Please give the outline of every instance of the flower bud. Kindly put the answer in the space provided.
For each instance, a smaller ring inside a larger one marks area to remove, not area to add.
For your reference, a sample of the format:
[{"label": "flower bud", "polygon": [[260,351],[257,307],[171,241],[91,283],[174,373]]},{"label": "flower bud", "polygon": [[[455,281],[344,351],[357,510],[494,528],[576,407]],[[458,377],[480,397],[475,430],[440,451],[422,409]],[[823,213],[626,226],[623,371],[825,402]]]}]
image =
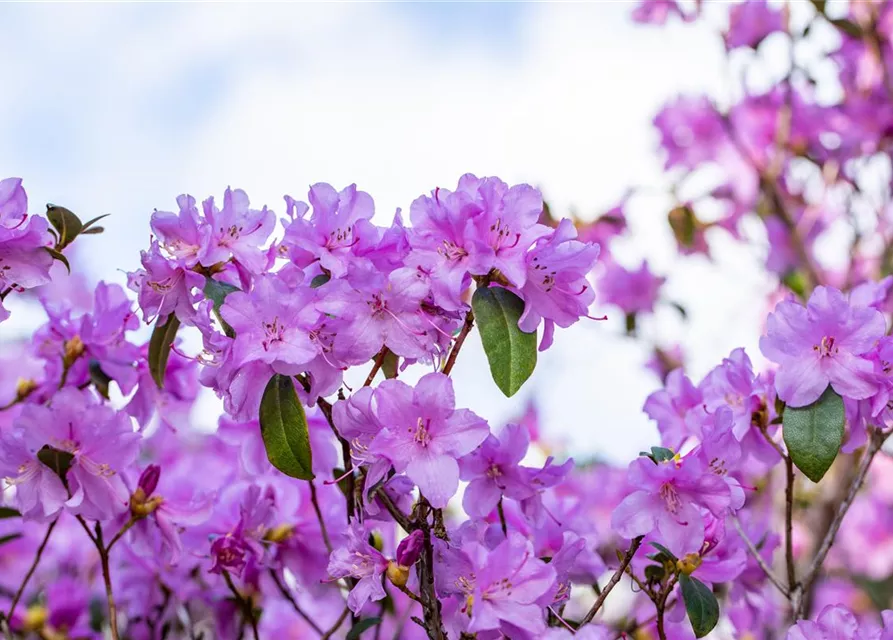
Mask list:
[{"label": "flower bud", "polygon": [[22,400],[29,396],[39,385],[34,380],[21,378],[17,381],[16,390],[16,396],[18,400]]},{"label": "flower bud", "polygon": [[403,567],[410,567],[417,561],[423,548],[424,537],[422,531],[416,530],[403,539],[399,544],[396,551],[396,562]]},{"label": "flower bud", "polygon": [[264,540],[275,543],[283,542],[290,538],[294,530],[294,525],[282,524],[271,528],[265,533]]},{"label": "flower bud", "polygon": [[22,622],[23,628],[27,631],[40,631],[45,625],[48,618],[48,611],[46,607],[42,605],[34,605],[29,607],[25,613]]},{"label": "flower bud", "polygon": [[409,574],[409,568],[405,566],[400,565],[394,561],[390,561],[387,566],[386,573],[389,580],[396,586],[401,588],[405,586],[408,580]]},{"label": "flower bud", "polygon": [[381,535],[378,531],[374,531],[369,534],[368,541],[371,546],[378,551],[381,552],[383,548],[384,544],[383,539]]},{"label": "flower bud", "polygon": [[690,576],[701,564],[702,560],[699,554],[693,553],[689,553],[684,558],[677,560],[676,567],[679,572]]},{"label": "flower bud", "polygon": [[70,367],[85,351],[85,345],[79,336],[76,335],[64,343],[63,361],[66,367]]},{"label": "flower bud", "polygon": [[157,487],[160,477],[160,466],[151,464],[142,472],[138,482],[138,487],[143,490],[147,497],[152,495]]}]

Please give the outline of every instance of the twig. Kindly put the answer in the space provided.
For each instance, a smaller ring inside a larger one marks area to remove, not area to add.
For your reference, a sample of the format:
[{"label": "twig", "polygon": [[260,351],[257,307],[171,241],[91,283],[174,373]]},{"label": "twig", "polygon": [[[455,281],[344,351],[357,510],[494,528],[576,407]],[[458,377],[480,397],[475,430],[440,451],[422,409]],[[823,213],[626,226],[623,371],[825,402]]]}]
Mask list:
[{"label": "twig", "polygon": [[629,548],[622,560],[620,565],[610,579],[608,583],[597,598],[587,613],[580,622],[580,626],[590,623],[605,601],[607,597],[621,579],[636,552],[640,546],[643,538],[640,536],[632,540]]},{"label": "twig", "polygon": [[501,496],[497,506],[498,513],[503,534],[507,537],[507,523],[504,511],[503,501]]},{"label": "twig", "polygon": [[313,507],[320,525],[321,532],[324,543],[328,552],[332,553],[332,547],[318,499],[316,488],[312,480],[309,483],[310,486],[311,500]]},{"label": "twig", "polygon": [[[846,514],[863,484],[875,456],[889,435],[872,430],[869,433],[869,443],[863,455],[856,473],[843,500],[839,505],[828,529],[823,538],[820,546],[803,578],[801,593],[796,595],[808,594],[811,587],[820,569],[835,540],[837,534]],[[796,602],[792,602],[795,619],[802,617],[805,604],[808,598],[804,597],[798,597]]]},{"label": "twig", "polygon": [[307,613],[302,610],[290,592],[280,579],[274,569],[270,569],[269,573],[272,578],[274,583],[283,597],[287,600],[298,615],[319,634],[323,635],[323,630],[309,617]]},{"label": "twig", "polygon": [[350,610],[346,607],[338,619],[335,623],[332,628],[331,628],[321,636],[321,640],[329,640],[343,623],[347,617]]},{"label": "twig", "polygon": [[737,516],[732,516],[731,519],[734,527],[751,554],[754,558],[769,580],[785,597],[789,597],[789,591],[774,574],[762,557],[754,544],[746,534],[741,526]]},{"label": "twig", "polygon": [[103,577],[106,591],[110,630],[113,640],[119,640],[119,634],[117,624],[117,612],[113,594],[109,564],[109,555],[103,543],[103,538],[101,525],[98,521],[95,526],[95,537],[94,541],[100,556]]},{"label": "twig", "polygon": [[9,612],[5,618],[12,620],[16,607],[21,598],[28,583],[35,571],[41,559],[43,551],[45,550],[51,535],[59,519],[56,519],[51,522],[41,543],[37,550],[34,560],[18,589],[12,601]]},{"label": "twig", "polygon": [[797,590],[798,586],[796,580],[796,576],[793,549],[793,512],[794,490],[794,482],[793,463],[791,458],[788,455],[785,459],[786,479],[785,508],[785,555],[788,585],[788,594],[794,594]]},{"label": "twig", "polygon": [[106,553],[110,553],[112,548],[123,536],[139,519],[133,516],[128,520],[128,521],[118,532],[111,540],[106,547]]},{"label": "twig", "polygon": [[249,598],[243,597],[234,584],[231,577],[227,571],[223,569],[222,574],[228,587],[239,605],[242,609],[243,621],[246,620],[251,624],[254,640],[259,640],[258,624],[253,609],[253,605]]},{"label": "twig", "polygon": [[375,377],[381,368],[388,351],[388,347],[382,347],[381,351],[379,352],[374,361],[373,366],[364,383],[364,387],[370,386],[374,380]]},{"label": "twig", "polygon": [[374,491],[371,497],[380,500],[390,514],[406,533],[410,533],[417,528],[404,513],[401,512],[399,508],[385,491],[384,487],[380,487]]},{"label": "twig", "polygon": [[473,310],[469,309],[465,317],[464,323],[450,351],[442,371],[445,375],[449,375],[455,363],[460,350],[473,326],[474,318]]},{"label": "twig", "polygon": [[424,531],[424,547],[423,552],[416,564],[421,603],[424,614],[424,625],[430,640],[447,640],[441,617],[440,603],[435,592],[433,568],[434,564],[431,530],[427,520],[427,516],[430,506],[424,496],[421,496],[417,507],[416,523]]}]

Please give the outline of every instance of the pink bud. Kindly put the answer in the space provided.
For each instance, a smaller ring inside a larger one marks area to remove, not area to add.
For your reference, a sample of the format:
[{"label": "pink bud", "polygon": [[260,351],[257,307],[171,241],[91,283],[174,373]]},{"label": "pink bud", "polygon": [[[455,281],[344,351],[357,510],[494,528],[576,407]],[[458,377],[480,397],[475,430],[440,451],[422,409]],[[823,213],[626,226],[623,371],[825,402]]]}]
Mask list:
[{"label": "pink bud", "polygon": [[160,466],[152,464],[147,467],[142,473],[138,482],[138,487],[143,490],[145,497],[150,497],[156,488],[160,478]]},{"label": "pink bud", "polygon": [[399,565],[406,567],[412,566],[418,559],[421,553],[423,546],[423,533],[419,530],[414,531],[399,543],[396,553],[396,560]]}]

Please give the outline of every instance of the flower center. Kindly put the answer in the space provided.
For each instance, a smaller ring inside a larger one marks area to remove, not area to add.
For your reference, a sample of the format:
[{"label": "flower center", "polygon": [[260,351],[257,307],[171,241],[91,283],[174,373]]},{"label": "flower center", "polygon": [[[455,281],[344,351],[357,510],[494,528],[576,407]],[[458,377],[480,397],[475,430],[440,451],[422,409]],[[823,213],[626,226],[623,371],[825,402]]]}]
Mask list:
[{"label": "flower center", "polygon": [[264,322],[262,326],[263,326],[265,338],[262,341],[262,343],[264,350],[268,350],[271,343],[282,340],[286,327],[278,322],[278,315],[270,322]]},{"label": "flower center", "polygon": [[820,344],[813,347],[815,351],[819,353],[820,357],[831,357],[838,353],[839,349],[835,344],[835,338],[832,336],[824,336],[822,339]]},{"label": "flower center", "polygon": [[497,478],[503,476],[501,469],[498,465],[494,463],[489,468],[485,474],[490,478]]},{"label": "flower center", "polygon": [[445,239],[442,244],[444,245],[436,250],[440,255],[444,256],[451,261],[458,261],[469,255],[465,249]]},{"label": "flower center", "polygon": [[512,249],[519,244],[521,234],[513,231],[500,217],[490,226],[490,244],[497,252],[502,248]]},{"label": "flower center", "polygon": [[412,440],[423,447],[427,447],[432,439],[429,430],[430,424],[430,420],[424,420],[420,417],[418,420],[415,433]]},{"label": "flower center", "polygon": [[665,502],[668,511],[673,514],[676,514],[681,504],[681,501],[675,488],[671,483],[664,483],[659,490],[659,495]]}]

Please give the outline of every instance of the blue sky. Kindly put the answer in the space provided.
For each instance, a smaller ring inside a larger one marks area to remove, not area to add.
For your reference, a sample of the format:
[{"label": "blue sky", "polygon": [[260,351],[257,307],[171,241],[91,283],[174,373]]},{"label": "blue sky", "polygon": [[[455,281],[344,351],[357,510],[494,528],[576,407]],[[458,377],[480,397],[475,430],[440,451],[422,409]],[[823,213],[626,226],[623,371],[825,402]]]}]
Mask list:
[{"label": "blue sky", "polygon": [[[324,180],[341,187],[353,181],[372,194],[383,219],[437,185],[449,186],[467,171],[537,184],[557,209],[593,214],[611,206],[629,185],[662,185],[650,120],[663,102],[676,93],[723,88],[717,36],[697,28],[651,29],[629,23],[629,3],[559,4],[245,4],[150,4],[0,5],[0,50],[4,85],[0,102],[0,175],[22,175],[35,212],[47,201],[64,204],[87,217],[111,212],[106,232],[76,258],[95,276],[123,282],[123,271],[138,266],[138,252],[148,244],[148,217],[154,208],[171,208],[177,194],[220,195],[227,185],[245,188],[254,202],[282,210],[282,195],[305,196],[308,184]],[[654,441],[654,430],[639,410],[655,381],[640,371],[645,352],[618,336],[622,322],[614,317],[607,323],[587,322],[561,334],[524,393],[538,395],[551,431],[571,440],[579,451],[622,460]],[[682,338],[691,343],[694,369],[701,373],[739,343],[754,347],[761,310],[750,305],[767,284],[755,275],[755,259],[728,245],[714,268],[694,260],[670,283],[673,296],[694,310],[694,324]],[[477,341],[457,368],[459,400],[497,423],[513,414],[524,400],[495,397]],[[631,265],[644,257],[660,269],[670,265],[669,237],[662,221],[666,204],[658,198],[631,212],[640,239],[624,246],[620,256]],[[671,320],[661,331],[669,335],[678,328]]]}]

